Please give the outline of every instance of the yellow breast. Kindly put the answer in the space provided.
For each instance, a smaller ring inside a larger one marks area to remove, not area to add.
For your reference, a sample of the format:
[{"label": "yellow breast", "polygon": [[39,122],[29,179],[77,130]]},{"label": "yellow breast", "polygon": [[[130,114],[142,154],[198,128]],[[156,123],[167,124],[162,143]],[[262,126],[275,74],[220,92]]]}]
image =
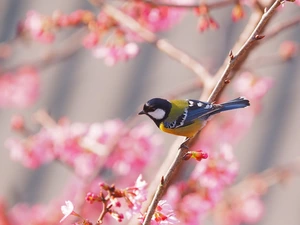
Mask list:
[{"label": "yellow breast", "polygon": [[163,132],[169,133],[175,135],[189,137],[193,137],[197,132],[203,128],[205,124],[204,124],[199,120],[198,120],[193,123],[193,124],[186,126],[178,128],[172,129],[166,128],[162,122],[159,127]]}]

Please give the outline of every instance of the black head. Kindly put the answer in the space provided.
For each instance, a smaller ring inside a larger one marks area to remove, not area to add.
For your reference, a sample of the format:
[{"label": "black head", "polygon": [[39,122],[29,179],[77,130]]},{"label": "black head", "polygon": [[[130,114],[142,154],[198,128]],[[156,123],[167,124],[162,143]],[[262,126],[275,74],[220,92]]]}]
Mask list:
[{"label": "black head", "polygon": [[149,116],[157,125],[166,118],[169,114],[172,106],[170,102],[164,99],[158,98],[154,98],[150,100],[144,105],[144,106],[142,111],[138,114],[140,115],[145,114]]}]

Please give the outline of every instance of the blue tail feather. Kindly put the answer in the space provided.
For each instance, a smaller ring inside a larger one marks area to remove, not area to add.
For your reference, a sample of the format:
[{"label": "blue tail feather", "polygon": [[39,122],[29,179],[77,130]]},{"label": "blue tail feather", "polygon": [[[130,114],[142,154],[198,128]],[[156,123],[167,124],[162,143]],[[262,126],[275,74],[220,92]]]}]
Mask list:
[{"label": "blue tail feather", "polygon": [[220,104],[224,107],[221,108],[221,111],[225,111],[239,108],[243,108],[251,105],[250,104],[249,100],[247,100],[247,99],[243,97],[239,97],[239,98],[234,99],[228,102]]}]

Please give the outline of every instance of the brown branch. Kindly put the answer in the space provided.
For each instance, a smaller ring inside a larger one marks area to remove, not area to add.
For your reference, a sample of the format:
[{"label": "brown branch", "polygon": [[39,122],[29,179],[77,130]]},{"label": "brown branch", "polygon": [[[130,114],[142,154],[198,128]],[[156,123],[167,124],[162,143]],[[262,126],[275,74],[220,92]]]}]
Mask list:
[{"label": "brown branch", "polygon": [[[265,37],[262,34],[263,31],[268,24],[270,20],[275,13],[275,9],[281,4],[281,0],[276,0],[272,6],[262,15],[257,25],[248,38],[241,48],[237,52],[233,51],[233,56],[231,57],[229,62],[224,62],[224,63],[217,73],[214,79],[218,81],[216,86],[214,87],[212,92],[208,99],[211,102],[215,101],[220,94],[222,89],[224,89],[226,83],[225,81],[230,79],[233,75],[240,67],[245,61],[248,56],[255,48],[258,44],[258,41]],[[260,17],[260,13],[253,13],[250,20],[256,21]],[[234,47],[234,50],[238,49],[242,40],[243,42],[243,36]]]},{"label": "brown branch", "polygon": [[107,4],[100,0],[89,0],[92,4],[100,8],[108,15],[114,19],[114,20],[130,29],[146,41],[152,44],[156,45],[157,48],[166,54],[173,59],[179,62],[194,72],[203,82],[209,81],[212,79],[210,73],[195,59],[190,56],[186,53],[179,49],[175,47],[165,39],[159,39],[154,33],[150,31],[140,24],[135,20],[124,13],[120,10],[111,5]]},{"label": "brown branch", "polygon": [[[254,43],[261,38],[260,33],[265,27],[268,23],[270,19],[274,14],[276,9],[280,4],[280,0],[277,0],[262,16],[258,23],[254,22],[249,26],[253,28],[253,24],[256,25],[254,29],[249,37],[245,43],[240,48],[238,52],[231,60],[224,71],[217,76],[216,79],[218,81],[209,98],[208,101],[214,101],[219,95],[223,90],[225,86],[225,80],[229,78],[229,74],[238,66],[244,62],[246,58],[253,49]],[[182,166],[183,161],[183,157],[187,151],[185,149],[181,149],[177,154],[175,159],[168,170],[166,175],[164,177],[164,185],[159,185],[157,189],[150,205],[149,205],[143,225],[150,224],[151,219],[154,213],[159,201],[165,192],[170,183],[171,179],[175,176],[177,169]],[[262,15],[257,15],[258,13],[256,11],[254,19]],[[245,31],[247,33],[249,28],[248,26],[243,33],[242,36],[243,37]],[[175,152],[171,148],[170,154]],[[159,171],[157,176],[161,176]],[[191,140],[192,141],[198,138],[197,137]],[[234,47],[238,48],[238,44]]]}]

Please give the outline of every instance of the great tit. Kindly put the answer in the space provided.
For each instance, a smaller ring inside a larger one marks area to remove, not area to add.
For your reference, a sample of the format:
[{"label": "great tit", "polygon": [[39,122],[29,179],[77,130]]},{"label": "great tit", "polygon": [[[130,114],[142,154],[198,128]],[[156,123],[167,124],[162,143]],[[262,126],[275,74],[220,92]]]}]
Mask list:
[{"label": "great tit", "polygon": [[184,100],[173,100],[169,101],[165,99],[158,98],[154,98],[150,100],[143,106],[143,110],[137,114],[141,115],[145,114],[151,118],[158,127],[162,131],[175,135],[184,136],[188,138],[192,137],[200,131],[205,125],[208,119],[213,115],[224,111],[247,107],[250,105],[249,101],[243,97],[240,97],[233,100],[220,104],[216,104],[195,100],[188,99]]}]

